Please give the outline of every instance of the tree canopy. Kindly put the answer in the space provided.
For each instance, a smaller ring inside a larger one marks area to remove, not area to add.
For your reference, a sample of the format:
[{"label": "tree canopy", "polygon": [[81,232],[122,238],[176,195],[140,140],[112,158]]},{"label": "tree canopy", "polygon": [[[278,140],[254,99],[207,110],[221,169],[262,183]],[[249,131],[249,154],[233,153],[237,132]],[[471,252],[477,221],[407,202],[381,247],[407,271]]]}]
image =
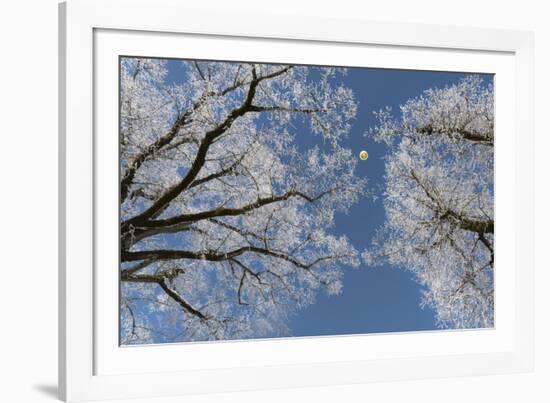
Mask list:
[{"label": "tree canopy", "polygon": [[434,308],[439,326],[455,328],[490,327],[494,325],[494,166],[494,136],[493,85],[485,85],[479,76],[471,75],[455,85],[440,89],[431,89],[401,105],[400,118],[395,118],[389,108],[376,113],[378,124],[366,134],[389,147],[386,163],[384,201],[386,220],[376,237],[371,248],[362,254],[367,264],[379,264],[386,262],[413,272],[418,281],[426,287],[422,300],[423,304]]},{"label": "tree canopy", "polygon": [[[365,180],[355,176],[356,158],[341,143],[349,132],[357,108],[352,91],[341,83],[346,69],[336,68],[218,62],[182,61],[178,70],[181,79],[169,80],[165,59],[121,58],[120,133],[121,343],[125,344],[242,338],[287,333],[286,320],[297,309],[312,303],[318,290],[337,295],[341,291],[343,267],[359,266],[360,256],[346,237],[331,234],[335,212],[347,210],[365,193]],[[296,147],[295,136],[318,136],[326,146]]]}]

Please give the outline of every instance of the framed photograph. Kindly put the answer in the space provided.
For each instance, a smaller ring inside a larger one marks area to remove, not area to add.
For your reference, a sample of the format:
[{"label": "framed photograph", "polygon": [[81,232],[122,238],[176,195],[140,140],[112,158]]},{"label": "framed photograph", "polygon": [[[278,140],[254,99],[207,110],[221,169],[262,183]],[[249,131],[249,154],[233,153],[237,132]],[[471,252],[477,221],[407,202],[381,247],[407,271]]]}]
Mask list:
[{"label": "framed photograph", "polygon": [[530,371],[533,365],[533,116],[532,33],[524,32],[266,15],[254,12],[219,13],[189,9],[177,1],[72,0],[60,6],[60,394],[66,401],[159,396]]}]

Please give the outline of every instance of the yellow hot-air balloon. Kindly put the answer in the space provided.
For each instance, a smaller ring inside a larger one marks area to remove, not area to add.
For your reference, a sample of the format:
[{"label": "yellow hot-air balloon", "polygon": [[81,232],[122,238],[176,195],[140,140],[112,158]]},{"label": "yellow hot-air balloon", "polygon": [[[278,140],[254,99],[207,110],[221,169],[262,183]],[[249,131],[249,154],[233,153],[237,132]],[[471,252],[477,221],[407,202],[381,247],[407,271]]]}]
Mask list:
[{"label": "yellow hot-air balloon", "polygon": [[361,150],[359,154],[359,158],[364,161],[365,160],[367,160],[369,156],[368,152],[365,150]]}]

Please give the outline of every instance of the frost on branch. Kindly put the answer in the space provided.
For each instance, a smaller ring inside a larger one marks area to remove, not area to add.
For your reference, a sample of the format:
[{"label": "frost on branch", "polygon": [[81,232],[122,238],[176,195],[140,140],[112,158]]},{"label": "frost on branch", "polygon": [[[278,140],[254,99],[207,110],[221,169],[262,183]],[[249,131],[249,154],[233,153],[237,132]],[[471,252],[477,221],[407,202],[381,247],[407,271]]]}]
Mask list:
[{"label": "frost on branch", "polygon": [[455,328],[490,327],[494,326],[494,279],[493,272],[494,250],[494,185],[493,181],[494,143],[493,87],[484,85],[479,76],[468,76],[456,85],[441,89],[432,89],[401,106],[401,119],[394,119],[390,109],[377,112],[378,125],[367,134],[388,145],[390,151],[386,160],[384,205],[386,214],[386,222],[377,235],[371,248],[363,253],[363,258],[370,264],[386,262],[406,269],[414,273],[418,281],[427,287],[421,303],[435,309],[439,326]]},{"label": "frost on branch", "polygon": [[[166,61],[153,59],[123,58],[121,65],[120,159],[121,181],[121,339],[123,344],[226,339],[287,335],[286,321],[293,312],[313,302],[319,289],[334,295],[341,291],[343,267],[359,265],[359,255],[345,237],[334,236],[330,233],[336,211],[345,211],[363,195],[365,182],[355,176],[355,158],[341,144],[357,111],[352,91],[340,84],[343,69],[257,64],[184,61],[177,70],[178,79],[169,82]],[[317,136],[322,147],[298,148],[295,140],[300,136]]]}]

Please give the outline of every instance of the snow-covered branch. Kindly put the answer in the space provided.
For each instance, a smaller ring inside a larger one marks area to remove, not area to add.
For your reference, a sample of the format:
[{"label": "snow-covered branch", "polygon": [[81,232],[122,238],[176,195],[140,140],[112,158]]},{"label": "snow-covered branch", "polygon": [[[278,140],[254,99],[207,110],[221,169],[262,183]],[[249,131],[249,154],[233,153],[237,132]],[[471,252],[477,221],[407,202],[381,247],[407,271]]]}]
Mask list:
[{"label": "snow-covered branch", "polygon": [[443,89],[432,89],[402,105],[400,120],[394,119],[389,108],[377,113],[378,124],[367,134],[388,145],[390,151],[386,161],[386,177],[384,205],[387,219],[370,248],[362,254],[369,264],[389,263],[413,272],[418,281],[426,287],[422,303],[435,309],[439,323],[443,327],[461,328],[468,327],[489,327],[494,325],[493,274],[494,252],[494,180],[493,89],[491,85],[485,85],[478,76],[469,76],[457,84]]},{"label": "snow-covered branch", "polygon": [[[355,175],[355,160],[341,144],[349,132],[356,110],[352,91],[339,83],[343,69],[218,62],[182,62],[176,72],[182,76],[177,82],[168,82],[166,60],[124,58],[121,67],[121,222],[122,340],[126,343],[140,343],[155,340],[174,341],[214,339],[286,334],[285,320],[296,310],[313,302],[319,287],[330,293],[340,293],[343,267],[359,265],[358,254],[345,237],[330,235],[335,211],[346,211],[364,193],[365,181]],[[295,146],[298,136],[318,136],[326,146],[299,151]]]}]

